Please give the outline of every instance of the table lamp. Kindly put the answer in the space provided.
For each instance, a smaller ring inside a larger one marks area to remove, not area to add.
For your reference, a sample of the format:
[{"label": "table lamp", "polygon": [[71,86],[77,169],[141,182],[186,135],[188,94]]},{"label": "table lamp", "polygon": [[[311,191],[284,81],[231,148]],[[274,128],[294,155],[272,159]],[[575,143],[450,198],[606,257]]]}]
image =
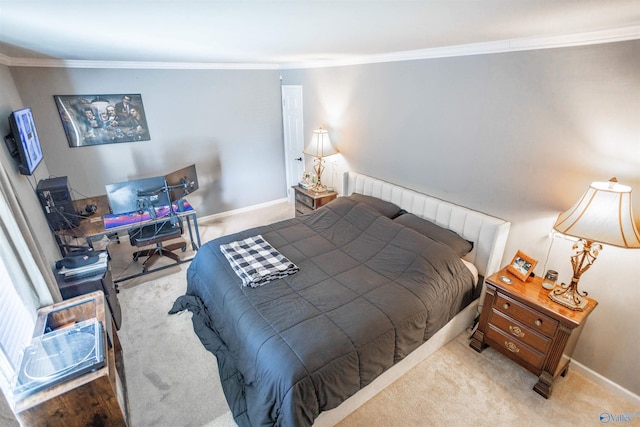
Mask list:
[{"label": "table lamp", "polygon": [[332,146],[327,130],[321,128],[314,130],[311,140],[304,150],[303,152],[308,155],[315,157],[314,162],[314,170],[317,177],[317,181],[314,186],[309,189],[317,193],[327,192],[327,187],[321,183],[321,176],[325,168],[323,158],[332,155],[337,154],[339,151]]},{"label": "table lamp", "polygon": [[572,207],[558,216],[553,228],[560,233],[581,239],[572,246],[574,254],[571,258],[573,274],[570,284],[564,284],[549,293],[549,297],[555,302],[575,311],[583,311],[587,304],[586,292],[577,290],[580,277],[595,261],[603,244],[627,248],[640,248],[640,235],[636,227],[632,213],[631,192],[631,187],[624,185],[618,184],[616,177],[607,182],[593,182],[589,188]]}]

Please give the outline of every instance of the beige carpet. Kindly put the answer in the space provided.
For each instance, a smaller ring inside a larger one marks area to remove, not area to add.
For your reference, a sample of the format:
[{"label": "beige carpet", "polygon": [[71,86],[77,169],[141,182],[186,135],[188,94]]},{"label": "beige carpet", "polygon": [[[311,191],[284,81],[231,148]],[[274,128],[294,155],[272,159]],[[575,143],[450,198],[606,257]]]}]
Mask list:
[{"label": "beige carpet", "polygon": [[[615,396],[571,370],[566,377],[557,381],[550,399],[546,399],[534,392],[532,388],[538,378],[490,348],[479,354],[468,346],[468,334],[465,332],[417,366],[341,422],[339,426],[370,426],[374,425],[397,426],[471,425],[480,426],[578,426],[601,425],[600,416],[604,411],[615,414],[640,412],[638,408]],[[640,425],[640,416],[635,422]]]},{"label": "beige carpet", "polygon": [[[174,300],[186,291],[186,264],[178,272],[140,285],[124,289],[118,294],[123,313],[123,322],[119,334],[123,347],[132,426],[203,426],[229,413],[220,385],[215,357],[203,347],[193,331],[190,312],[171,316],[167,314]],[[219,426],[233,425],[231,419]]]},{"label": "beige carpet", "polygon": [[[614,414],[640,414],[640,409],[570,370],[566,378],[558,379],[551,398],[547,400],[531,390],[537,378],[490,348],[479,354],[468,346],[467,334],[463,333],[431,356],[341,422],[339,426],[454,426],[463,425],[494,426],[531,425],[578,426],[601,425],[600,416],[603,412]],[[204,349],[192,329],[191,314],[167,315],[173,301],[186,290],[186,269],[189,263],[164,271],[164,275],[143,283],[138,278],[132,283],[123,283],[119,297],[123,312],[123,323],[119,333],[124,350],[132,427],[152,426],[156,427],[195,426],[220,427],[234,425],[219,383],[215,357]],[[262,214],[254,213],[218,221],[209,225],[201,224],[201,231],[208,239],[291,213],[285,209],[274,213],[274,207]],[[631,425],[640,425],[639,415],[631,420]]]}]

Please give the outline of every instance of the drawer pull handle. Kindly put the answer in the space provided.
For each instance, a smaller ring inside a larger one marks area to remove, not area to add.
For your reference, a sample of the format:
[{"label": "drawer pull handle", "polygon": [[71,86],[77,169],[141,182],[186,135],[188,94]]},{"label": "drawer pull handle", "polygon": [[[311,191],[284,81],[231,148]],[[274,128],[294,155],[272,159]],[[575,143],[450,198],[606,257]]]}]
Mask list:
[{"label": "drawer pull handle", "polygon": [[539,319],[538,318],[535,322],[534,321],[535,325],[539,327],[540,326],[542,325],[542,321]]},{"label": "drawer pull handle", "polygon": [[510,331],[514,336],[519,337],[524,337],[525,333],[520,328],[516,326],[510,325],[509,328]]},{"label": "drawer pull handle", "polygon": [[504,344],[507,349],[513,353],[517,353],[520,351],[519,349],[513,342],[509,341],[505,341]]},{"label": "drawer pull handle", "polygon": [[510,306],[509,303],[505,303],[504,302],[503,307],[505,310],[509,309]]}]

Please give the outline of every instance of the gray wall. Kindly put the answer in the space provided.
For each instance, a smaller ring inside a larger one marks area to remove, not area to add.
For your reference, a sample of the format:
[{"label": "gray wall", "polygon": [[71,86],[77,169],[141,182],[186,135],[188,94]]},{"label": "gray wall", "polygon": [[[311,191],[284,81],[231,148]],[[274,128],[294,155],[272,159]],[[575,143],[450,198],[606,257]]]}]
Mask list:
[{"label": "gray wall", "polygon": [[[35,192],[35,188],[39,180],[50,176],[45,162],[41,163],[32,176],[19,175],[16,163],[10,156],[7,148],[4,142],[0,142],[0,165],[6,170],[23,212],[27,217],[33,234],[43,254],[53,268],[55,260],[59,258],[60,254],[45,219],[42,209]],[[24,105],[18,92],[8,67],[0,65],[0,135],[3,139],[10,130],[7,118],[12,111],[21,109]],[[55,299],[60,295],[54,295]]]},{"label": "gray wall", "polygon": [[[315,69],[283,70],[283,83],[304,85],[305,130],[325,126],[342,154],[342,166],[468,206],[513,222],[503,264],[508,263],[518,249],[540,261],[534,272],[541,276],[548,267],[558,270],[563,281],[570,281],[570,241],[548,237],[558,213],[570,207],[593,181],[605,181],[614,176],[636,190],[635,213],[640,219],[640,71],[640,40],[591,46]],[[637,280],[640,251],[606,247],[593,267],[582,276],[581,287],[600,303],[588,321],[574,355],[576,360],[633,392],[640,395],[637,359],[640,347],[634,328],[640,321],[640,287]]]},{"label": "gray wall", "polygon": [[[49,172],[54,176],[68,176],[75,198],[105,194],[105,184],[166,174],[195,162],[201,189],[187,197],[202,217],[286,197],[283,146],[282,142],[279,73],[273,70],[244,71],[238,70],[149,70],[35,68],[13,67],[11,71],[24,105],[32,107]],[[122,93],[141,93],[151,136],[150,141],[111,144],[69,148],[53,99],[53,95],[117,94]]]},{"label": "gray wall", "polygon": [[[51,267],[53,267],[53,261],[59,257],[58,249],[50,232],[34,190],[38,180],[48,176],[47,166],[44,162],[40,165],[33,176],[20,175],[14,160],[10,157],[4,142],[0,142],[0,167],[6,171],[23,212],[27,214],[31,229],[37,243],[40,247],[43,255],[51,261]],[[9,125],[6,119],[12,111],[22,108],[23,104],[8,67],[0,64],[0,134],[2,138],[9,133]],[[15,426],[19,425],[3,393],[0,391],[0,425],[7,426]]]}]

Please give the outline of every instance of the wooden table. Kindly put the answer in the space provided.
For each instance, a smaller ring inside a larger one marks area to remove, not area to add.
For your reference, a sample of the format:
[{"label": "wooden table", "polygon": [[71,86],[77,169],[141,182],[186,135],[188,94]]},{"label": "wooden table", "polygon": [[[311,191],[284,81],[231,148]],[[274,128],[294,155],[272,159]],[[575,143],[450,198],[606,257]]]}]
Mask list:
[{"label": "wooden table", "polygon": [[334,191],[327,191],[320,193],[308,190],[298,186],[293,186],[295,194],[295,215],[298,216],[311,212],[335,199],[338,195],[338,193]]},{"label": "wooden table", "polygon": [[58,383],[28,396],[16,402],[15,408],[16,416],[22,426],[42,426],[57,427],[98,425],[109,426],[127,426],[129,422],[129,406],[122,348],[109,311],[105,309],[104,293],[98,291],[42,308],[38,312],[34,337],[42,335],[48,331],[94,318],[103,325],[104,365],[100,368]]},{"label": "wooden table", "polygon": [[473,335],[470,346],[480,353],[487,345],[500,352],[538,376],[539,380],[533,389],[547,399],[551,394],[553,383],[558,376],[566,374],[572,354],[586,320],[598,303],[594,299],[586,298],[588,303],[584,311],[574,311],[557,304],[548,297],[549,290],[542,288],[542,277],[535,277],[525,283],[504,269],[486,279],[486,294],[478,328]]}]

